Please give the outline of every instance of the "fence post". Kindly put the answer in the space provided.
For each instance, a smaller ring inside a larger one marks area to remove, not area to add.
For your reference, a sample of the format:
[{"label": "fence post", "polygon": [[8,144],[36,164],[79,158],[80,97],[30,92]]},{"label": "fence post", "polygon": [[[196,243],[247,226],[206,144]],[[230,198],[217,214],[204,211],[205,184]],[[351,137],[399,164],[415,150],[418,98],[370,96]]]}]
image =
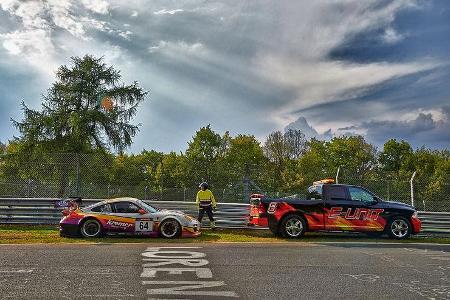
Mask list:
[{"label": "fence post", "polygon": [[186,187],[184,187],[183,190],[183,200],[185,203],[186,199]]},{"label": "fence post", "polygon": [[337,171],[335,179],[335,183],[337,184],[340,182],[338,182],[340,170],[340,165],[337,170]]},{"label": "fence post", "polygon": [[148,186],[145,186],[144,195],[144,200],[148,200]]},{"label": "fence post", "polygon": [[410,185],[411,201],[411,205],[414,206],[414,187],[413,182],[416,175],[416,171],[415,170],[410,180]]},{"label": "fence post", "polygon": [[77,153],[77,163],[76,167],[77,175],[76,175],[77,177],[76,182],[77,180],[76,187],[76,196],[80,197],[81,187],[80,164],[80,160],[79,153]]}]

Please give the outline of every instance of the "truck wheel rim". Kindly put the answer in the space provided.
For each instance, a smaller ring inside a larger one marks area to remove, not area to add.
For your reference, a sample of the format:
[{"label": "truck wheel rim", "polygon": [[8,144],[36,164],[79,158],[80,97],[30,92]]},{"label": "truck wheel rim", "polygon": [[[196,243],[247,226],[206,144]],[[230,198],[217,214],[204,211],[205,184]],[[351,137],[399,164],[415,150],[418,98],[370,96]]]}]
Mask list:
[{"label": "truck wheel rim", "polygon": [[294,218],[290,219],[286,222],[286,232],[287,232],[289,236],[296,237],[300,235],[303,229],[303,226],[301,220]]},{"label": "truck wheel rim", "polygon": [[401,219],[396,219],[398,220],[394,220],[391,225],[391,232],[392,232],[394,236],[401,238],[407,235],[409,228],[408,224],[403,220]]},{"label": "truck wheel rim", "polygon": [[97,235],[99,233],[100,229],[100,227],[98,223],[94,221],[87,221],[83,226],[83,230],[86,236],[92,237]]},{"label": "truck wheel rim", "polygon": [[164,237],[170,238],[175,236],[177,232],[178,228],[178,226],[177,222],[173,220],[165,222],[162,226],[161,231]]}]

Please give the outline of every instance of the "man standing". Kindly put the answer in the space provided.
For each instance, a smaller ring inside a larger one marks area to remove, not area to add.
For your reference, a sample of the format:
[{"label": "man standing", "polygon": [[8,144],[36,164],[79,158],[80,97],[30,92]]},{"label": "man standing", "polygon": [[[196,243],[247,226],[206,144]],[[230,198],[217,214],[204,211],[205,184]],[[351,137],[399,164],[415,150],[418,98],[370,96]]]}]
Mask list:
[{"label": "man standing", "polygon": [[213,216],[213,209],[215,209],[217,204],[213,194],[208,188],[208,183],[204,182],[199,185],[200,190],[197,194],[196,201],[196,203],[199,209],[198,221],[201,223],[203,217],[205,212],[208,216],[211,226],[210,224],[211,229],[215,230],[215,224]]}]

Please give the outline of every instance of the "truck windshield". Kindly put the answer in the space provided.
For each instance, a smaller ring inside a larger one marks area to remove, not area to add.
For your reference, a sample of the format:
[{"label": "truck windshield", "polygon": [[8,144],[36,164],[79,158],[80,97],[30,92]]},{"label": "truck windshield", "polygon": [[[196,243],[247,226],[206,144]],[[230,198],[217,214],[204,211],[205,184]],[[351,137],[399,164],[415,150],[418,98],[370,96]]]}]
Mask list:
[{"label": "truck windshield", "polygon": [[310,200],[318,200],[322,199],[322,189],[323,185],[312,185],[314,186],[310,186],[308,189],[307,199]]}]

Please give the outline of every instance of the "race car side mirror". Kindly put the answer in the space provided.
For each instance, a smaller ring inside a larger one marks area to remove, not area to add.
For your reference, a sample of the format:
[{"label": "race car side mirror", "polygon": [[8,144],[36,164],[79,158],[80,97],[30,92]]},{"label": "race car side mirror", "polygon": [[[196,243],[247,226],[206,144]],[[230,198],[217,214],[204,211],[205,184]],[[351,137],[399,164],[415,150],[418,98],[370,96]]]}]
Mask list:
[{"label": "race car side mirror", "polygon": [[146,211],[144,209],[140,209],[139,208],[138,213],[142,215],[145,214],[146,214]]}]

